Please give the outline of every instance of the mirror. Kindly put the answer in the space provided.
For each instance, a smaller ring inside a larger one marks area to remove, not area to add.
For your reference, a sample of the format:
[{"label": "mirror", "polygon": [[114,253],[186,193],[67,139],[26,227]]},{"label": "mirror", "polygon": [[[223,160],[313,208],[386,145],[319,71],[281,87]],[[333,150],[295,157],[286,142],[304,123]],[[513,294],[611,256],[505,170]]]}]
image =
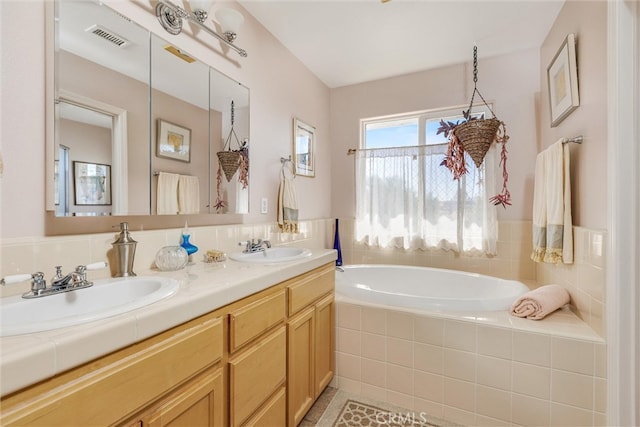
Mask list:
[{"label": "mirror", "polygon": [[[54,147],[47,161],[54,163],[53,195],[55,216],[107,216],[248,213],[248,184],[249,92],[247,88],[98,2],[65,0],[55,2],[55,67]],[[233,133],[244,146],[232,146],[228,151],[241,151],[246,164],[227,179],[216,179],[220,161],[217,152],[224,151],[233,118]]]}]

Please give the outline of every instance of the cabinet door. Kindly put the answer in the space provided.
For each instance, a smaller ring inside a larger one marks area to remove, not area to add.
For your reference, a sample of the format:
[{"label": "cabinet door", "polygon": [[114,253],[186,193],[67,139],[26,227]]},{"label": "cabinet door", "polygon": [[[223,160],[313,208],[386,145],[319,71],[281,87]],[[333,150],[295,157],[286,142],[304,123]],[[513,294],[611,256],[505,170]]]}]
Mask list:
[{"label": "cabinet door", "polygon": [[229,360],[230,426],[239,426],[260,408],[278,388],[284,384],[286,379],[286,333],[284,325],[283,325],[243,351]]},{"label": "cabinet door", "polygon": [[315,398],[317,399],[320,394],[333,378],[335,367],[335,337],[334,296],[332,292],[315,305],[315,387]]},{"label": "cabinet door", "polygon": [[243,427],[284,427],[286,424],[286,392],[285,387],[281,387],[258,412],[243,425]]},{"label": "cabinet door", "polygon": [[288,403],[288,426],[297,426],[314,403],[315,397],[314,374],[314,362],[315,356],[314,352],[315,342],[314,334],[315,322],[315,307],[311,306],[292,318],[288,323],[288,389],[287,393]]},{"label": "cabinet door", "polygon": [[176,391],[166,400],[162,402],[158,408],[152,410],[148,416],[143,417],[143,426],[156,427],[188,427],[223,426],[224,417],[223,408],[224,404],[223,373],[222,367],[201,375]]}]

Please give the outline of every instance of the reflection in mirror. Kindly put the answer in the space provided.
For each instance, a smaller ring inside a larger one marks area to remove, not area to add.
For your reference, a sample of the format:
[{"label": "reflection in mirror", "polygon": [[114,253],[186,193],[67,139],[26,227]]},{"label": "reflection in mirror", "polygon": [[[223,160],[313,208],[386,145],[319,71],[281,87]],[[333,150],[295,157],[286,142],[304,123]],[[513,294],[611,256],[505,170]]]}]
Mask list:
[{"label": "reflection in mirror", "polygon": [[[56,216],[124,215],[149,214],[149,83],[149,32],[105,7],[91,1],[64,1],[56,3],[57,25],[56,29],[55,76],[56,91],[55,150],[57,163],[55,181]],[[80,190],[73,178],[72,162],[108,165],[111,173],[110,203],[97,205],[75,203]]]},{"label": "reflection in mirror", "polygon": [[[249,170],[249,90],[220,73],[212,69],[210,77],[210,94],[211,132],[212,138],[211,143],[214,154],[212,164],[212,179],[215,171],[215,178],[212,184],[214,194],[211,213],[249,213],[249,192],[248,188]],[[221,135],[217,140],[215,135]]]},{"label": "reflection in mirror", "polygon": [[208,213],[209,199],[209,120],[208,113],[209,95],[208,91],[209,75],[209,67],[153,34],[151,40],[152,126],[152,168],[153,172],[152,187],[152,212],[161,215]]},{"label": "reflection in mirror", "polygon": [[[55,1],[55,46],[54,65],[55,99],[54,146],[47,161],[54,164],[53,195],[56,216],[80,216],[221,213],[248,213],[249,89],[192,57],[177,46],[172,45],[95,0]],[[104,165],[110,176],[109,203],[75,204],[78,191],[73,173],[74,162]],[[242,151],[246,165],[218,185],[216,175],[219,165],[218,152],[227,150]],[[174,188],[173,178],[180,182],[177,195],[172,189],[168,201],[164,190],[158,198],[158,186]],[[219,194],[224,195],[225,207],[217,209],[213,204]],[[239,142],[225,145],[232,128]]]}]

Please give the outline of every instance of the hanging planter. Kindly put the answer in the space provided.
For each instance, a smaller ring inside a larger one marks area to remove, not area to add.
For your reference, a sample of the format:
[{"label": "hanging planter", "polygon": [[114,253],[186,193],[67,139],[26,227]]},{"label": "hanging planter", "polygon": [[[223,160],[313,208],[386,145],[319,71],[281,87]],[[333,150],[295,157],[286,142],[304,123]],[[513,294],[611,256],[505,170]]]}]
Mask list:
[{"label": "hanging planter", "polygon": [[[507,158],[506,143],[509,138],[506,132],[506,125],[498,119],[477,88],[477,47],[474,45],[473,56],[474,89],[468,110],[463,111],[464,121],[459,123],[441,120],[437,134],[443,133],[449,140],[446,157],[441,164],[445,166],[452,172],[454,179],[458,179],[467,172],[464,155],[466,151],[479,169],[492,143],[502,143],[500,166],[502,166],[503,178],[503,185],[501,193],[490,198],[491,203],[505,207],[511,205],[510,194],[507,188],[508,175],[506,166]],[[492,114],[492,118],[477,118],[472,115],[472,110],[476,93],[478,94],[487,108]]]},{"label": "hanging planter", "polygon": [[[231,102],[231,129],[223,147],[223,151],[217,152],[217,156],[219,160],[219,164],[226,178],[229,183],[237,171],[241,168],[241,173],[239,179],[245,189],[248,184],[248,147],[246,146],[247,142],[245,141],[241,144],[234,130],[234,115],[235,115],[234,101]],[[231,148],[232,138],[234,138],[238,148],[234,150]]]},{"label": "hanging planter", "polygon": [[232,178],[239,168],[240,166],[240,158],[241,154],[237,151],[228,150],[224,151],[221,151],[217,153],[220,165],[223,171],[226,178],[227,182],[230,182]]}]

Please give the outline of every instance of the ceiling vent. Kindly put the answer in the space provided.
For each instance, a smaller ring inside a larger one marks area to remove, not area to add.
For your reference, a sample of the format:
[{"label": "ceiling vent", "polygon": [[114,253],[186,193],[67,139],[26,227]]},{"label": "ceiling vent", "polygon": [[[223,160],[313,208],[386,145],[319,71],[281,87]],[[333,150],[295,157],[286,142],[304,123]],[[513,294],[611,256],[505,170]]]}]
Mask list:
[{"label": "ceiling vent", "polygon": [[124,38],[118,35],[112,31],[102,26],[98,25],[93,25],[84,31],[94,34],[103,39],[119,47],[123,48],[132,43]]}]

